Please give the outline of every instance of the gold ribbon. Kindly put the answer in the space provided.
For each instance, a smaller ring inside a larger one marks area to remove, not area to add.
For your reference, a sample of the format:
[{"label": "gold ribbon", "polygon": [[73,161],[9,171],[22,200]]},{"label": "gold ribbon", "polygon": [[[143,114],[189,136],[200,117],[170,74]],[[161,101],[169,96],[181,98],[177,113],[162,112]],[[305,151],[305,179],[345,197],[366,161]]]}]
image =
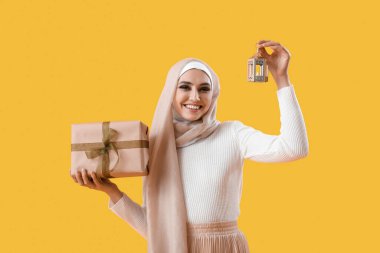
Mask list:
[{"label": "gold ribbon", "polygon": [[[122,141],[117,142],[113,141],[117,138],[118,133],[116,130],[109,127],[110,122],[102,122],[102,131],[103,135],[101,143],[79,143],[71,144],[71,151],[84,151],[88,159],[93,159],[99,156],[102,156],[102,158],[98,165],[96,169],[96,174],[108,178],[114,178],[109,173],[115,168],[119,161],[119,156],[118,149],[137,148],[148,148],[150,143],[146,140],[142,140]],[[110,170],[109,166],[110,164],[109,153],[112,149],[115,152],[117,157],[116,163],[114,165]]]}]

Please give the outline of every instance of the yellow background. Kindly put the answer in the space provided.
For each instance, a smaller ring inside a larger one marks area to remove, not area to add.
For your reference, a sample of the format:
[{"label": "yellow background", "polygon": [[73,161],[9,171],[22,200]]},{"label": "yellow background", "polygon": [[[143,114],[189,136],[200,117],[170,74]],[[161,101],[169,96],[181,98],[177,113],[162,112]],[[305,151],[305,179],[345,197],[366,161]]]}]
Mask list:
[{"label": "yellow background", "polygon": [[[379,117],[379,37],[375,37],[380,23],[376,1],[249,1],[108,1],[80,0],[42,1],[0,1],[0,106],[1,172],[1,252],[146,252],[146,241],[126,223],[109,210],[107,195],[78,185],[69,177],[70,157],[70,124],[79,122],[141,120],[150,126],[156,104],[164,84],[168,70],[175,62],[186,57],[197,57],[210,64],[219,76],[221,87],[217,117],[220,121],[239,120],[267,133],[278,134],[280,126],[276,87],[271,74],[266,85],[246,82],[246,60],[256,52],[256,41],[263,39],[280,42],[291,51],[289,74],[304,115],[310,143],[310,155],[305,159],[289,163],[266,164],[246,161],[244,169],[243,193],[239,226],[248,238],[251,251],[258,253],[275,253],[380,252],[379,240],[379,168],[378,163]],[[142,178],[121,178],[113,180],[136,202],[142,203]]]}]

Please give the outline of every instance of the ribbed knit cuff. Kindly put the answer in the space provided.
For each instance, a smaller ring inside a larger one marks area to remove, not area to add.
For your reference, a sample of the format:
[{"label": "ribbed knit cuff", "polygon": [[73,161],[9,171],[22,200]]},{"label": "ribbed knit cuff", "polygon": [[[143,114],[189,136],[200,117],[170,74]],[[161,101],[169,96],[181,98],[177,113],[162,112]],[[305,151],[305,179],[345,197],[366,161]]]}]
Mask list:
[{"label": "ribbed knit cuff", "polygon": [[302,114],[300,111],[300,108],[293,85],[291,84],[290,86],[284,87],[277,91],[277,95],[279,104],[280,112],[281,110],[281,115],[285,115],[285,111],[284,110],[292,112],[296,112]]},{"label": "ribbed knit cuff", "polygon": [[292,91],[294,91],[294,87],[291,83],[290,86],[282,87],[282,88],[277,90],[277,94],[280,95],[283,93],[288,93]]},{"label": "ribbed knit cuff", "polygon": [[109,199],[108,208],[110,209],[114,209],[121,205],[122,202],[124,197],[125,197],[125,193],[123,191],[123,195],[115,204],[111,199],[110,197]]}]

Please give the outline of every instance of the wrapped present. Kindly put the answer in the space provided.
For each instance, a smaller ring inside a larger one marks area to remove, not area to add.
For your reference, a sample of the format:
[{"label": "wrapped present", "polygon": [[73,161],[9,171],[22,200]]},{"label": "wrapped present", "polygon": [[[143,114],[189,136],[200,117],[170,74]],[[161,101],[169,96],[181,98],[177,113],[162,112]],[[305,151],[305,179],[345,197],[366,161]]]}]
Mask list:
[{"label": "wrapped present", "polygon": [[113,178],[148,175],[149,142],[148,135],[148,127],[140,121],[113,121],[111,122],[85,123],[71,125],[72,136],[71,147],[71,174],[73,175],[79,170],[84,168],[89,172],[95,171],[97,176],[103,178]]}]

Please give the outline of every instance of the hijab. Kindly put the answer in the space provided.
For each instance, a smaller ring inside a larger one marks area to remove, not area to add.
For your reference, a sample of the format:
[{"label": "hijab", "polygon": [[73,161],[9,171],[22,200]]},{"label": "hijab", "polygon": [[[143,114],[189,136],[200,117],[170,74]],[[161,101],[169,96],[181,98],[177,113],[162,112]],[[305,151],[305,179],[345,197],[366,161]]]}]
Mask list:
[{"label": "hijab", "polygon": [[[148,161],[149,174],[143,177],[143,205],[146,209],[147,229],[148,253],[188,253],[187,236],[187,213],[184,198],[184,193],[181,179],[177,154],[177,148],[185,147],[194,143],[199,139],[208,137],[219,126],[220,122],[216,120],[216,105],[220,90],[218,77],[210,66],[201,60],[196,58],[186,58],[179,61],[172,66],[168,72],[165,84],[155,110],[152,124],[149,135],[149,163]],[[200,69],[209,75],[212,85],[212,99],[210,107],[206,113],[199,119],[194,121],[188,121],[176,113],[173,106],[173,101],[177,88],[178,80],[183,73],[192,68]]]}]

